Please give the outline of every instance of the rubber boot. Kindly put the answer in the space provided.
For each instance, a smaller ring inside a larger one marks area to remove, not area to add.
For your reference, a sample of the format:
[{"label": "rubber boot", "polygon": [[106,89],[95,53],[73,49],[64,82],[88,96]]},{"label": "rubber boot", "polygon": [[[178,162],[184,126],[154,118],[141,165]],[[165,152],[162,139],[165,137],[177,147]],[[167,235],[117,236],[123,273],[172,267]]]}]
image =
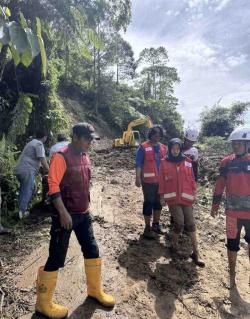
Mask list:
[{"label": "rubber boot", "polygon": [[112,308],[115,304],[115,300],[114,299],[111,295],[106,294],[102,289],[101,278],[101,268],[102,262],[101,258],[96,258],[98,259],[85,259],[85,269],[87,281],[87,290],[88,296],[96,300],[103,306]]},{"label": "rubber boot", "polygon": [[61,319],[67,317],[68,313],[68,309],[66,307],[53,303],[52,299],[56,285],[58,273],[58,271],[50,272],[45,272],[41,266],[38,271],[37,284],[37,300],[35,308],[36,312],[41,314],[51,319]]}]

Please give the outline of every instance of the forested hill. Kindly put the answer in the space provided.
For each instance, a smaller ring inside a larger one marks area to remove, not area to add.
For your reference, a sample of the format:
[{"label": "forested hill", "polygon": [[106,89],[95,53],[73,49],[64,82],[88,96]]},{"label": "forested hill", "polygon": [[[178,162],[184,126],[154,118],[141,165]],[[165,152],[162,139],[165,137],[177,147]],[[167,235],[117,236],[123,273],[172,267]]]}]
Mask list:
[{"label": "forested hill", "polygon": [[2,0],[1,4],[0,17],[0,44],[1,48],[0,59],[0,123],[1,137],[5,136],[7,142],[13,145],[25,137],[32,135],[37,128],[44,127],[55,134],[60,131],[69,129],[72,119],[70,114],[74,114],[75,119],[91,121],[93,123],[104,123],[116,134],[120,133],[127,125],[130,120],[146,115],[150,115],[154,123],[163,124],[167,129],[169,136],[178,135],[182,130],[182,120],[176,109],[178,102],[174,95],[174,84],[180,81],[176,69],[168,66],[169,62],[167,49],[163,47],[155,48],[146,48],[141,52],[138,60],[135,59],[131,45],[122,37],[131,21],[131,1],[127,0],[102,1],[98,0],[91,1],[63,0],[19,0]]}]

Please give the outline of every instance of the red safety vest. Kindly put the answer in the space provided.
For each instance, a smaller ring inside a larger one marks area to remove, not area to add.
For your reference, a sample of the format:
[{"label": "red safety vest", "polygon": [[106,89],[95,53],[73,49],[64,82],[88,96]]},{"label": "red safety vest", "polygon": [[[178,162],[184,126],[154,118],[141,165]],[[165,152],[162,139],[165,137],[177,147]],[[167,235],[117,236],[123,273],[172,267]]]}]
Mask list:
[{"label": "red safety vest", "polygon": [[221,163],[220,170],[220,175],[216,182],[213,199],[213,208],[219,207],[224,191],[225,189],[226,195],[226,200],[225,204],[226,212],[227,216],[234,218],[246,219],[250,219],[250,154],[245,155],[244,157],[238,158],[233,154],[224,158]]},{"label": "red safety vest", "polygon": [[188,158],[187,158],[179,163],[174,163],[167,160],[162,160],[160,168],[159,193],[163,195],[166,203],[169,205],[183,205],[192,206],[195,198],[196,184],[193,172],[192,165],[192,161]]},{"label": "red safety vest", "polygon": [[71,144],[60,150],[60,154],[64,157],[66,164],[67,168],[64,176],[60,184],[60,190],[63,202],[65,206],[70,213],[84,213],[88,212],[89,207],[90,203],[90,190],[91,169],[91,165],[89,157],[87,154],[75,152]]},{"label": "red safety vest", "polygon": [[[142,143],[141,147],[143,147],[145,153],[143,166],[142,173],[142,180],[146,183],[159,183],[159,173],[157,168],[156,159],[156,154],[154,150],[154,147],[150,141],[149,141]],[[160,159],[161,159],[165,158],[167,151],[167,150],[166,146],[160,143]]]}]

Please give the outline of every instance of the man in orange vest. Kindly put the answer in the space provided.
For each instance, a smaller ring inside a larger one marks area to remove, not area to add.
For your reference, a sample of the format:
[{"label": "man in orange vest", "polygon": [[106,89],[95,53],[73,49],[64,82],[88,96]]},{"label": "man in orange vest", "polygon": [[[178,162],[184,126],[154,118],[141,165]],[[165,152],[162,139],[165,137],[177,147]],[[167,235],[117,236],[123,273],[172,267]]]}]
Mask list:
[{"label": "man in orange vest", "polygon": [[[145,223],[145,227],[144,231],[143,236],[148,239],[155,239],[155,233],[159,234],[163,234],[162,228],[160,224],[160,216],[162,208],[160,202],[160,198],[158,193],[159,181],[159,172],[161,159],[163,159],[166,155],[167,150],[166,146],[160,143],[160,141],[163,137],[164,132],[160,125],[156,125],[149,130],[148,136],[149,140],[141,144],[137,151],[136,158],[136,187],[142,187],[144,198],[143,208],[143,212]],[[153,215],[153,223],[151,229],[151,223],[152,213]]]},{"label": "man in orange vest", "polygon": [[51,319],[60,319],[66,317],[68,313],[68,309],[64,306],[53,303],[53,295],[57,282],[58,270],[64,266],[66,256],[72,231],[74,231],[81,248],[84,258],[84,264],[87,282],[87,292],[89,297],[93,298],[102,305],[108,307],[113,307],[115,303],[114,298],[103,291],[101,281],[101,269],[102,261],[99,255],[99,250],[95,238],[92,225],[92,220],[90,212],[90,191],[91,169],[90,159],[87,153],[93,140],[97,138],[93,127],[87,123],[77,123],[72,130],[72,140],[70,144],[61,149],[53,155],[50,166],[48,179],[50,196],[55,208],[55,213],[52,217],[52,224],[50,234],[51,238],[50,240],[49,255],[45,266],[40,267],[38,271],[37,284],[37,300],[35,309],[39,313]]},{"label": "man in orange vest", "polygon": [[240,240],[242,228],[245,228],[245,239],[248,244],[248,252],[250,258],[250,156],[249,152],[250,140],[250,127],[239,127],[233,131],[229,137],[229,141],[232,142],[233,153],[223,159],[220,165],[220,174],[216,182],[213,199],[212,211],[211,212],[212,218],[217,215],[224,191],[226,194],[225,211],[226,215],[226,222],[227,248],[230,280],[229,289],[235,286],[237,252],[240,250]]}]

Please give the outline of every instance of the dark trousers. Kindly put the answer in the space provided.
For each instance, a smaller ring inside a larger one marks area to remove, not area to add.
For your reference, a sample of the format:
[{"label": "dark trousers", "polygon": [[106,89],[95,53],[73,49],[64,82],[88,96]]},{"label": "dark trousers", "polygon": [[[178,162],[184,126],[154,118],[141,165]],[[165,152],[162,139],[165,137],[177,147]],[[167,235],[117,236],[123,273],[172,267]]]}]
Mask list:
[{"label": "dark trousers", "polygon": [[161,211],[162,209],[162,207],[160,203],[160,196],[158,193],[159,186],[158,184],[148,183],[143,183],[142,186],[143,193],[144,197],[143,210],[143,215],[146,216],[151,216],[153,213],[153,211]]},{"label": "dark trousers", "polygon": [[84,258],[88,259],[99,258],[99,250],[94,236],[91,216],[88,212],[87,214],[72,214],[73,227],[72,230],[66,230],[60,226],[60,220],[59,216],[52,216],[52,224],[50,234],[51,238],[50,241],[49,252],[49,256],[44,268],[45,271],[56,271],[60,268],[64,267],[67,252],[70,238],[73,229],[81,248]]},{"label": "dark trousers", "polygon": [[250,243],[250,220],[244,219],[238,219],[237,228],[238,230],[237,235],[235,239],[231,239],[227,238],[227,242],[226,247],[229,249],[227,250],[238,252],[240,249],[240,244],[241,232],[242,228],[245,228],[245,236],[244,238],[249,245]]}]

